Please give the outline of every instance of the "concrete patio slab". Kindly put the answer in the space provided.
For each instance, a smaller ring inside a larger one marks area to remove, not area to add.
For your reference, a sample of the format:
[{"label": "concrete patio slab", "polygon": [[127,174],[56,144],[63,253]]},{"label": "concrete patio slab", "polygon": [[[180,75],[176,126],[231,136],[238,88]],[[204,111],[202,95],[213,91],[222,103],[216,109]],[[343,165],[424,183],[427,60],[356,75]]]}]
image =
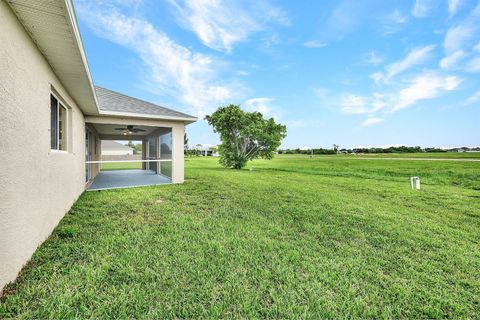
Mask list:
[{"label": "concrete patio slab", "polygon": [[88,191],[103,190],[107,189],[122,188],[157,185],[171,183],[171,179],[164,176],[155,174],[155,172],[150,170],[114,170],[110,171],[101,171],[87,190]]}]

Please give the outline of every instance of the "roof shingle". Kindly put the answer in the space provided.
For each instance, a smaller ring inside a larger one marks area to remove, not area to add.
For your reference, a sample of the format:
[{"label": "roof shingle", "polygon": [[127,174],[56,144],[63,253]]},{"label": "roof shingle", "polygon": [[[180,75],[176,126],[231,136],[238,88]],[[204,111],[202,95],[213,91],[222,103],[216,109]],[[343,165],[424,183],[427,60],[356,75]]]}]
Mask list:
[{"label": "roof shingle", "polygon": [[128,96],[114,91],[97,86],[95,88],[100,112],[112,112],[144,115],[149,115],[157,117],[164,117],[167,119],[193,121],[197,120],[196,117],[183,113],[167,108],[145,101]]}]

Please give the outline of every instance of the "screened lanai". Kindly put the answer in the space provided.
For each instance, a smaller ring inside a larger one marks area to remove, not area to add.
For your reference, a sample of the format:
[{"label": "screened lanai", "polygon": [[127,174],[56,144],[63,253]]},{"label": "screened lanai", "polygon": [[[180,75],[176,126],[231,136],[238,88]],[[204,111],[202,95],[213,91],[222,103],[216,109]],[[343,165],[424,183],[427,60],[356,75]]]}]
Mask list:
[{"label": "screened lanai", "polygon": [[[87,129],[86,145],[87,149],[86,156],[86,180],[92,179],[87,190],[99,190],[171,183],[172,179],[173,158],[172,153],[173,147],[172,128],[144,126],[109,124],[90,124]],[[106,141],[116,141],[119,146],[128,141],[134,141],[142,147],[137,149],[135,154],[105,153],[102,148]],[[88,149],[91,140],[93,145]],[[99,146],[95,151],[95,144]]]},{"label": "screened lanai", "polygon": [[[101,115],[89,116],[85,117],[85,173],[86,187],[88,191],[174,183],[183,183],[183,153],[184,131],[185,124],[193,122],[197,119],[185,114],[105,89],[97,87],[96,92],[101,111]],[[102,148],[106,141],[113,141],[124,149],[127,142],[134,147],[132,152],[124,154],[120,151],[116,153],[109,149],[108,155]]]}]

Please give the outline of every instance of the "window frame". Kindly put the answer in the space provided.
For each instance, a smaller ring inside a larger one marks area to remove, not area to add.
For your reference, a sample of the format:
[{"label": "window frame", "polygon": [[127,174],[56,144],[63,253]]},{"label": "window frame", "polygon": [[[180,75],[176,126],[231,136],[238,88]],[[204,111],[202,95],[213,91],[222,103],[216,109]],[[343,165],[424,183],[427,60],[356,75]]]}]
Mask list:
[{"label": "window frame", "polygon": [[[61,98],[51,90],[50,95],[50,115],[52,112],[52,96],[56,101],[56,125],[55,129],[56,137],[56,141],[55,148],[52,147],[52,121],[50,121],[50,151],[54,153],[68,153],[68,146],[69,120],[69,108],[65,104]],[[60,123],[62,122],[63,131],[62,134],[62,138],[60,141]],[[63,108],[64,114],[63,119],[60,118],[60,108]]]}]

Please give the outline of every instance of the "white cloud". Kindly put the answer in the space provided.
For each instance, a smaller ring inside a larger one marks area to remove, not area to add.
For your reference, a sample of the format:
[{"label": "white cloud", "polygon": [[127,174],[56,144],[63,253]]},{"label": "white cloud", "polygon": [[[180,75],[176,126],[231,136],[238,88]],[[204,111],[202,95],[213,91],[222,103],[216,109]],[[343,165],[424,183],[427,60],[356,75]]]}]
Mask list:
[{"label": "white cloud", "polygon": [[365,98],[361,96],[350,94],[342,96],[341,107],[341,111],[346,114],[360,114],[369,113],[370,109]]},{"label": "white cloud", "polygon": [[466,69],[469,72],[480,72],[480,55],[479,57],[475,57],[475,58],[468,62]]},{"label": "white cloud", "polygon": [[328,39],[341,39],[347,34],[353,31],[359,23],[359,21],[363,16],[362,14],[365,10],[364,5],[361,1],[351,0],[342,0],[336,2],[336,7],[332,10],[331,14],[322,30],[322,31]]},{"label": "white cloud", "polygon": [[373,95],[372,104],[371,102],[372,106],[371,113],[373,113],[380,110],[385,108],[386,106],[387,108],[387,103],[385,102],[385,98],[386,98],[383,94],[375,93]]},{"label": "white cloud", "polygon": [[382,18],[381,18],[380,22],[382,23],[382,30],[384,35],[389,35],[400,31],[407,22],[408,20],[406,16],[401,13],[398,9],[396,9],[391,13],[389,14]]},{"label": "white cloud", "polygon": [[260,38],[261,47],[266,50],[268,50],[282,42],[278,33],[273,33],[266,36]]},{"label": "white cloud", "polygon": [[334,108],[336,109],[338,104],[335,102],[337,102],[335,98],[328,89],[321,87],[315,87],[317,88],[312,88],[312,91],[316,99],[315,100],[320,106],[328,108]]},{"label": "white cloud", "polygon": [[303,45],[308,48],[319,48],[328,46],[328,44],[327,43],[316,40],[310,40],[305,42],[304,41]]},{"label": "white cloud", "polygon": [[431,0],[416,0],[414,6],[412,10],[412,15],[418,18],[419,18],[427,16],[433,5],[433,1]]},{"label": "white cloud", "polygon": [[263,30],[268,23],[274,23],[286,25],[291,24],[285,13],[280,9],[270,5],[265,1],[260,2],[244,1],[204,0],[168,0],[175,9],[179,24],[186,29],[194,32],[204,45],[216,50],[230,52],[235,44],[241,42],[246,41],[251,34]]},{"label": "white cloud", "polygon": [[398,100],[390,111],[395,112],[413,105],[418,101],[423,100],[436,98],[442,91],[450,91],[455,90],[459,85],[462,80],[455,76],[441,76],[434,73],[425,73],[413,79],[409,87],[403,89],[400,91]]},{"label": "white cloud", "polygon": [[244,107],[246,111],[253,112],[258,112],[262,113],[263,116],[267,118],[271,118],[272,117],[278,120],[281,116],[280,110],[276,109],[274,109],[271,105],[271,101],[272,103],[273,99],[264,97],[260,97],[258,98],[254,98],[246,100],[242,105]]},{"label": "white cloud", "polygon": [[443,69],[451,69],[462,60],[466,57],[466,53],[462,50],[458,50],[447,56],[443,58],[440,62],[440,67]]},{"label": "white cloud", "polygon": [[82,18],[93,30],[96,34],[133,51],[139,56],[146,70],[143,80],[157,93],[176,98],[187,107],[194,108],[200,117],[227,100],[232,99],[237,88],[224,82],[220,83],[217,78],[218,61],[210,56],[194,52],[178,44],[161,31],[156,29],[149,21],[127,16],[121,13],[113,6],[103,7],[99,6],[91,7],[87,5],[78,5],[77,8]]},{"label": "white cloud", "polygon": [[251,74],[247,71],[243,70],[240,70],[236,71],[236,74],[240,76],[248,76]]},{"label": "white cloud", "polygon": [[476,92],[466,100],[467,104],[470,104],[480,101],[480,90],[479,90]]},{"label": "white cloud", "polygon": [[385,75],[378,73],[372,75],[373,79],[377,82],[381,80],[387,82],[393,77],[409,69],[415,65],[425,62],[428,58],[431,52],[435,49],[436,45],[428,45],[423,47],[419,47],[411,50],[404,59],[401,60],[386,66],[386,73]]},{"label": "white cloud", "polygon": [[448,7],[449,15],[450,17],[454,16],[457,12],[459,8],[463,1],[461,0],[449,0],[448,3]]},{"label": "white cloud", "polygon": [[[475,54],[475,51],[480,52],[480,42],[475,45],[472,41],[476,37],[478,33],[480,13],[480,3],[479,1],[475,8],[466,18],[462,20],[460,24],[450,28],[445,35],[444,46],[447,56],[441,60],[440,65],[443,69],[453,68],[456,64],[470,55]],[[480,57],[478,56],[461,65],[461,70],[469,72],[480,72]],[[462,1],[456,1],[450,0],[449,5],[449,9],[450,13],[455,13]]]},{"label": "white cloud", "polygon": [[317,87],[313,89],[314,94],[319,98],[322,100],[323,100],[328,96],[329,92],[330,91],[325,88],[321,87]]},{"label": "white cloud", "polygon": [[371,126],[378,124],[384,121],[384,119],[377,117],[368,117],[363,123],[362,121],[362,126],[368,127]]},{"label": "white cloud", "polygon": [[[471,50],[480,50],[480,43],[475,46],[472,41],[476,36],[478,32],[478,25],[480,14],[480,1],[477,6],[466,18],[461,21],[461,23],[450,28],[446,33],[443,45],[447,56],[440,61],[440,66],[445,69],[452,68],[462,60],[464,60],[467,56],[472,54]],[[480,62],[474,58],[466,65],[464,64],[460,66],[462,70],[472,72],[477,72]],[[459,3],[454,3],[451,5],[459,5]]]},{"label": "white cloud", "polygon": [[352,94],[343,94],[340,105],[342,113],[347,114],[372,114],[386,107],[385,97],[383,94],[375,93],[370,97],[366,97]]},{"label": "white cloud", "polygon": [[377,72],[370,75],[370,77],[374,80],[376,84],[378,84],[384,79],[384,75],[380,72]]},{"label": "white cloud", "polygon": [[370,51],[366,60],[366,61],[368,64],[377,65],[381,64],[383,62],[383,58],[379,56],[374,50]]},{"label": "white cloud", "polygon": [[407,20],[406,16],[402,15],[398,9],[395,9],[389,16],[392,21],[398,24],[403,24],[407,22]]},{"label": "white cloud", "polygon": [[479,17],[480,17],[480,2],[478,2],[477,5],[472,12],[472,16]]},{"label": "white cloud", "polygon": [[463,24],[458,26],[450,28],[447,32],[444,41],[444,47],[447,53],[450,53],[462,49],[463,45],[475,34],[475,28],[467,24]]}]

